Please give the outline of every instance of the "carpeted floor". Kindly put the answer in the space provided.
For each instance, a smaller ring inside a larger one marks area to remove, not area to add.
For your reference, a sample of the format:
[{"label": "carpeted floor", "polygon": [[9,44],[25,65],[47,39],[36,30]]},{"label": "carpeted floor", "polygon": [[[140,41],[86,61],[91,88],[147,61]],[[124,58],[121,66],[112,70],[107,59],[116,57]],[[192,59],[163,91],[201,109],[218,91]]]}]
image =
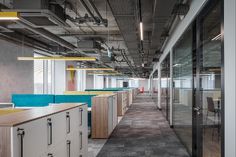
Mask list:
[{"label": "carpeted floor", "polygon": [[118,125],[117,126],[110,137],[102,148],[97,157],[189,157],[188,153],[184,147],[180,142],[173,131],[169,126],[168,123],[163,116],[161,112],[157,110],[155,105],[152,99],[146,94],[142,94],[137,96],[134,102]]}]

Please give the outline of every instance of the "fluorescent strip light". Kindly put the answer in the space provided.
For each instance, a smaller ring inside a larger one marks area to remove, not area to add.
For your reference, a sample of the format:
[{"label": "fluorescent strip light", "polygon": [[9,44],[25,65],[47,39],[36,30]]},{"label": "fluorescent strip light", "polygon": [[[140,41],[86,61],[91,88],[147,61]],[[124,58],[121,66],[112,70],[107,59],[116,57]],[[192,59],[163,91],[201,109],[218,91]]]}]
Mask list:
[{"label": "fluorescent strip light", "polygon": [[68,68],[65,70],[70,71],[82,70],[91,71],[99,71],[97,70],[106,71],[114,71],[114,69],[112,68]]},{"label": "fluorescent strip light", "polygon": [[144,23],[140,22],[140,40],[143,41],[143,24]]},{"label": "fluorescent strip light", "polygon": [[0,20],[19,20],[19,17],[18,14],[19,16],[18,12],[0,12]]},{"label": "fluorescent strip light", "polygon": [[73,61],[96,61],[96,58],[94,57],[18,57],[18,60],[28,61],[35,60],[58,60]]},{"label": "fluorescent strip light", "polygon": [[116,72],[118,73],[87,73],[90,75],[121,75],[123,74]]}]

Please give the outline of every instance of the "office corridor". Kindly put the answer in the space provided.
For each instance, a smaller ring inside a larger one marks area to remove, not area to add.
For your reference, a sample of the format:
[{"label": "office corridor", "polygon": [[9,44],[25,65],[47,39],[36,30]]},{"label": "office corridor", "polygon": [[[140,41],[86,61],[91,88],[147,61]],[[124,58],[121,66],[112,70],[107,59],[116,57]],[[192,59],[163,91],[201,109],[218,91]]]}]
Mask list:
[{"label": "office corridor", "polygon": [[117,126],[114,131],[101,150],[98,155],[98,157],[187,157],[189,156],[185,149],[176,136],[172,129],[170,129],[168,123],[162,115],[162,113],[156,109],[156,107],[152,99],[146,94],[139,94],[136,98],[131,106],[123,118]]}]

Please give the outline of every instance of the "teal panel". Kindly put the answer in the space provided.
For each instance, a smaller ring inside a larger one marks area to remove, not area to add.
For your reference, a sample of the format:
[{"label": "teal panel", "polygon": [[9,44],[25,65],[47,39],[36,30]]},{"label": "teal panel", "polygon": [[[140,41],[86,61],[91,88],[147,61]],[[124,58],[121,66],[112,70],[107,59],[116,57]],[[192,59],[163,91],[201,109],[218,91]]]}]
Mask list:
[{"label": "teal panel", "polygon": [[91,107],[92,105],[92,97],[97,95],[55,95],[55,103],[84,103],[88,104],[88,107]]},{"label": "teal panel", "polygon": [[33,94],[12,94],[12,103],[16,104],[15,105],[15,107],[39,107],[48,106],[50,102],[51,103],[54,103],[54,95],[49,95]]}]

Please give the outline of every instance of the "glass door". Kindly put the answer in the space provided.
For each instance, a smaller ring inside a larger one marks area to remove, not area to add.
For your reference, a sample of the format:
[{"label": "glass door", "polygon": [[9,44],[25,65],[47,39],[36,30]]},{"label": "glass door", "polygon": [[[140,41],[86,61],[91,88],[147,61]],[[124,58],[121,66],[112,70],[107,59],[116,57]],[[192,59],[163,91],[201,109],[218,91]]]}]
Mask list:
[{"label": "glass door", "polygon": [[221,2],[217,0],[212,0],[206,8],[200,15],[197,20],[197,47],[196,56],[195,77],[195,86],[196,92],[194,93],[195,97],[194,111],[193,115],[196,119],[195,120],[196,128],[194,129],[195,135],[194,137],[196,141],[194,149],[194,156],[201,157],[221,157],[221,140],[222,136],[221,129],[221,122],[223,101],[222,100],[222,76],[223,62],[222,55],[221,24]]},{"label": "glass door", "polygon": [[165,116],[168,121],[169,121],[169,115],[170,117],[169,113],[170,109],[169,111],[170,103],[169,105],[170,101],[170,55],[168,54],[166,58],[165,58],[161,64],[161,107],[163,115]]},{"label": "glass door", "polygon": [[193,47],[193,38],[192,34],[193,34],[192,26],[191,25],[181,37],[174,47],[173,50],[173,61],[172,65],[173,73],[173,82],[172,95],[173,95],[172,99],[173,105],[173,127],[175,132],[181,141],[185,146],[190,154],[192,154],[192,137],[193,139],[192,132],[192,111],[193,99],[192,94],[193,96],[193,89],[192,91],[193,85],[193,55],[192,51]]}]

